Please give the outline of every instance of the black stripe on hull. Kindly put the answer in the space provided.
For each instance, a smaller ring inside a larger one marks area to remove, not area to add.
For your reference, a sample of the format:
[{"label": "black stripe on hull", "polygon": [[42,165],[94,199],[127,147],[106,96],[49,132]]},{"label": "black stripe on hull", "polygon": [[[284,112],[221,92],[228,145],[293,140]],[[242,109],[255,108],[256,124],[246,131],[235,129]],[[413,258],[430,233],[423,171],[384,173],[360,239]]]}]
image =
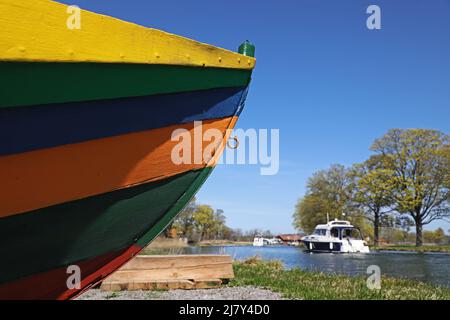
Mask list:
[{"label": "black stripe on hull", "polygon": [[[341,243],[333,242],[333,247],[334,248],[330,249],[330,242],[317,242],[303,241],[303,243],[306,249],[306,251],[319,252],[341,252]],[[312,244],[312,249],[310,248],[310,244]]]}]

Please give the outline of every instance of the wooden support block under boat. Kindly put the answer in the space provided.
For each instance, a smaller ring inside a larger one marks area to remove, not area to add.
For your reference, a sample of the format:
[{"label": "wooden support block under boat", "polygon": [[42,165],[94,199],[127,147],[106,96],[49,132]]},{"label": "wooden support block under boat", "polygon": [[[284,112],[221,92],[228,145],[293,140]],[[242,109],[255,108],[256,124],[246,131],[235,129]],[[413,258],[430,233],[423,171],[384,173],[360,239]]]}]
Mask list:
[{"label": "wooden support block under boat", "polygon": [[137,290],[178,289],[194,289],[217,288],[222,284],[222,280],[226,280],[234,278],[234,274],[232,266],[232,258],[228,255],[156,255],[152,256],[138,256],[126,264],[102,283],[101,288],[104,291]]}]

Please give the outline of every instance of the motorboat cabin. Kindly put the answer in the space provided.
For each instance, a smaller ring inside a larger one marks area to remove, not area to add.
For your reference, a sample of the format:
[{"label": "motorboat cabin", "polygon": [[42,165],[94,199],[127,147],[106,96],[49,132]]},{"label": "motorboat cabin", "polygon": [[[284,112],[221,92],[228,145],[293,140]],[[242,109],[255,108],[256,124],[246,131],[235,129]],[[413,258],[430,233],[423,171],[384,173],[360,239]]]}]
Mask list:
[{"label": "motorboat cabin", "polygon": [[314,252],[330,252],[353,253],[359,252],[362,253],[368,253],[369,249],[362,237],[360,230],[352,225],[347,221],[337,220],[336,220],[323,224],[317,225],[313,233],[302,238],[301,240],[307,251]]}]

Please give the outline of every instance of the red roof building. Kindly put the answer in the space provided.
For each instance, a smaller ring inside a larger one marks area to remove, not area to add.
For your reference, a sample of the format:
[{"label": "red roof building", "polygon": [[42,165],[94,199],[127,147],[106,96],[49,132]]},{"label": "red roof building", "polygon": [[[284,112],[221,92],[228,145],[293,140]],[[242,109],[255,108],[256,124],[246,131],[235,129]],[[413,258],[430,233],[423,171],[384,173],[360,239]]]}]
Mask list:
[{"label": "red roof building", "polygon": [[299,242],[301,237],[299,234],[281,234],[276,237],[282,241],[282,242],[286,243]]}]

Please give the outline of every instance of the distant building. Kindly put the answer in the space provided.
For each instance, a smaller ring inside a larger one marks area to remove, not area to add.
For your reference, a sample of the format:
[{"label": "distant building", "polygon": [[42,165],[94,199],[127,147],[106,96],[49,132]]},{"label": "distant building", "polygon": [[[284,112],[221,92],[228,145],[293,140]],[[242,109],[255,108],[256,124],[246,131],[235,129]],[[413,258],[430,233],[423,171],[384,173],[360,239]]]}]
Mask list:
[{"label": "distant building", "polygon": [[281,234],[276,237],[276,238],[280,239],[283,243],[284,244],[297,244],[300,242],[301,236],[298,234]]}]

